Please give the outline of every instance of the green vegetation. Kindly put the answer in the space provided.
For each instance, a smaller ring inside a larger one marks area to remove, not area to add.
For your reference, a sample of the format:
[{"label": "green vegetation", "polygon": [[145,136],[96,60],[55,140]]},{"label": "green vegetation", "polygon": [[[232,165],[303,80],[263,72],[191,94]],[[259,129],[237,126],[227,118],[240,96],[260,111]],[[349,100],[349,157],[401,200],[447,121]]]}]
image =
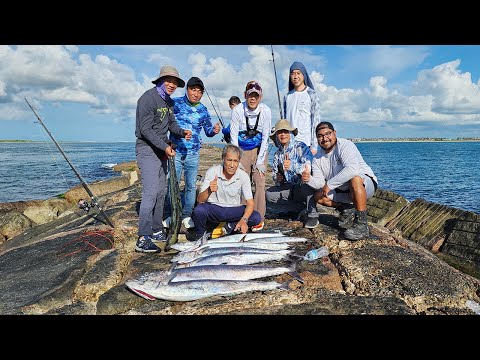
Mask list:
[{"label": "green vegetation", "polygon": [[65,194],[64,193],[56,195],[57,198],[61,199],[65,199]]},{"label": "green vegetation", "polygon": [[31,140],[1,140],[0,138],[0,142],[34,142]]}]

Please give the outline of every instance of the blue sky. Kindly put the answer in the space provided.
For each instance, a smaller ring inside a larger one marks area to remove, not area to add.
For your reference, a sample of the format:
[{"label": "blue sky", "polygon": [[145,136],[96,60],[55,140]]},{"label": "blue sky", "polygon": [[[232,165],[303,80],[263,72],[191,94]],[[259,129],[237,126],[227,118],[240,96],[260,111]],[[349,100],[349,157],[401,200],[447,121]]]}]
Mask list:
[{"label": "blue sky", "polygon": [[[230,113],[227,100],[234,94],[243,100],[244,85],[252,78],[260,82],[264,91],[264,102],[272,108],[272,126],[279,119],[279,108],[270,45],[185,45],[117,45],[113,46],[101,45],[50,45],[0,45],[0,139],[46,140],[45,134],[24,99],[28,99],[57,141],[134,141],[136,101],[143,92],[154,85],[150,82],[157,77],[161,66],[167,64],[176,66],[185,82],[193,75],[202,79],[217,110],[228,125]],[[480,45],[297,45],[273,45],[281,99],[287,91],[289,68],[294,61],[300,61],[305,65],[323,105],[321,111],[322,119],[334,123],[339,137],[393,138],[408,137],[480,137]],[[201,100],[210,111],[214,123],[218,119],[206,93]],[[183,96],[186,90],[179,88],[172,96]],[[212,138],[203,137],[205,141],[220,141],[220,134]]]}]

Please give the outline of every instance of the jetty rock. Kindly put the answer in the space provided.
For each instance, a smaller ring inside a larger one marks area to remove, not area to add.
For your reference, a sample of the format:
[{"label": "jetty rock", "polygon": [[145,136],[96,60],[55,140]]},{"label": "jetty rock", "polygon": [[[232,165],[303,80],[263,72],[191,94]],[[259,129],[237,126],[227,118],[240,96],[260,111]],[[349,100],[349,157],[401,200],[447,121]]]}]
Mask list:
[{"label": "jetty rock", "polygon": [[[125,282],[144,273],[168,268],[175,251],[147,254],[134,252],[138,227],[138,212],[142,189],[140,180],[114,189],[102,186],[106,193],[96,194],[105,212],[114,224],[114,228],[109,227],[95,208],[87,212],[72,208],[62,216],[38,225],[28,218],[32,225],[0,244],[0,314],[103,315],[242,314],[356,315],[360,314],[385,315],[476,315],[471,304],[480,304],[480,281],[477,276],[480,262],[480,215],[427,202],[421,199],[410,202],[394,192],[378,189],[374,197],[368,200],[369,239],[352,242],[345,239],[338,225],[338,215],[333,209],[320,207],[320,225],[314,229],[303,228],[303,222],[268,207],[264,231],[281,230],[292,236],[306,237],[310,242],[293,245],[295,252],[302,256],[311,248],[328,246],[329,255],[311,262],[301,260],[296,263],[297,271],[304,280],[303,284],[285,274],[266,279],[288,284],[289,289],[245,293],[230,297],[216,296],[194,301],[182,302],[143,299],[127,289]],[[201,150],[202,160],[199,171],[202,176],[208,167],[221,161],[221,148],[205,145]],[[188,231],[182,231],[178,241],[187,241]],[[127,171],[138,172],[132,163]]]}]

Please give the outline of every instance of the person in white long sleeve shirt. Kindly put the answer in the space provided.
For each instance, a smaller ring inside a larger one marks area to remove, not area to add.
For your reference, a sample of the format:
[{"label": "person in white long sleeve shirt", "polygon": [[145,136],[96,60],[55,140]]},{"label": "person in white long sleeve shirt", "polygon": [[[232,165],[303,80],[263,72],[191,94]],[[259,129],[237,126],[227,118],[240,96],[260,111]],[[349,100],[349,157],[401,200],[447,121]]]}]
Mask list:
[{"label": "person in white long sleeve shirt", "polygon": [[339,226],[345,229],[345,237],[350,240],[357,240],[368,237],[369,233],[367,222],[367,199],[373,196],[378,186],[378,180],[371,168],[367,165],[355,144],[350,140],[336,137],[336,132],[331,122],[320,122],[316,128],[317,141],[320,148],[313,158],[312,165],[312,176],[308,173],[302,174],[302,180],[317,191],[308,205],[308,219],[304,227],[315,228],[318,224],[318,214],[316,210],[316,203],[340,210]]},{"label": "person in white long sleeve shirt", "polygon": [[315,129],[320,121],[320,99],[314,88],[313,84],[305,67],[301,62],[296,61],[290,66],[289,81],[289,92],[285,95],[283,100],[284,118],[289,120],[291,126],[298,129],[298,134],[295,140],[304,142],[310,149],[314,156],[317,151],[317,143]]},{"label": "person in white long sleeve shirt", "polygon": [[246,100],[240,104],[233,108],[230,124],[230,132],[232,144],[239,147],[243,152],[241,159],[241,164],[248,175],[252,176],[255,187],[254,200],[255,208],[260,214],[262,219],[261,223],[257,226],[252,227],[251,231],[258,231],[264,228],[264,219],[266,210],[265,177],[268,161],[268,143],[271,127],[271,109],[265,104],[261,102],[263,94],[260,84],[256,81],[248,81],[244,94]]}]

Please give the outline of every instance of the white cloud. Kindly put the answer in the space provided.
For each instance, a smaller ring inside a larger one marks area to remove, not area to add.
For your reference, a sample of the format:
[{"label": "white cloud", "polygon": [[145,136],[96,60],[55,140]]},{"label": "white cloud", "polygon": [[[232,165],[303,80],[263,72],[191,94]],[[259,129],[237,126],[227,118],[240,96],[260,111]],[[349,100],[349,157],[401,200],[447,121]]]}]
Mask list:
[{"label": "white cloud", "polygon": [[[213,102],[223,118],[228,121],[231,112],[227,105],[230,96],[235,95],[243,99],[244,86],[252,78],[260,82],[264,91],[263,101],[272,108],[273,123],[278,115],[278,98],[270,45],[232,46],[228,45],[206,46],[142,46],[100,47],[101,53],[94,54],[90,48],[74,46],[26,46],[0,46],[0,119],[20,119],[26,114],[24,97],[41,102],[73,102],[90,105],[90,112],[104,114],[113,121],[127,121],[134,122],[136,101],[143,92],[152,86],[151,82],[158,74],[162,64],[172,64],[176,66],[185,82],[191,76],[197,76],[202,79]],[[386,46],[364,47],[348,47],[353,56],[345,64],[375,72],[363,88],[338,88],[328,83],[327,57],[313,53],[308,46],[290,48],[283,45],[274,45],[275,65],[278,77],[280,98],[286,93],[288,86],[289,67],[295,61],[301,61],[306,67],[322,103],[322,118],[329,121],[364,122],[377,126],[387,123],[408,126],[429,122],[436,124],[480,124],[480,100],[479,79],[475,83],[470,72],[461,72],[459,59],[422,70],[411,84],[392,82],[391,77],[407,69],[418,66],[428,56],[429,48],[421,46],[397,47]],[[215,119],[215,112],[205,94],[203,101]],[[186,89],[178,89],[173,96],[182,96]]]},{"label": "white cloud", "polygon": [[461,62],[459,58],[455,60],[436,66],[432,69],[421,71],[414,85],[416,93],[427,93],[433,95],[432,111],[439,114],[473,114],[480,113],[480,89],[478,84],[472,82],[471,74],[468,72],[463,73],[458,69]]}]

